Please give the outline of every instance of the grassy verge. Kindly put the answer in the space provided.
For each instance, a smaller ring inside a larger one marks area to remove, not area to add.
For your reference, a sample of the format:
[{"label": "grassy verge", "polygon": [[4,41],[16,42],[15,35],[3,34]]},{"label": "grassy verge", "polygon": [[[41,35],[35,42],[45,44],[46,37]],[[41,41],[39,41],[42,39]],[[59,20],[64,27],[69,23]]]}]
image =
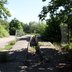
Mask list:
[{"label": "grassy verge", "polygon": [[63,47],[64,50],[69,51],[67,50],[72,50],[72,41],[71,43]]},{"label": "grassy verge", "polygon": [[67,50],[72,50],[72,42],[69,42],[71,43],[64,46],[61,45],[61,43],[58,43],[54,42],[53,44],[55,47],[61,49],[59,50],[69,51]]},{"label": "grassy verge", "polygon": [[12,48],[13,46],[16,42],[16,40],[12,40],[14,41],[9,42],[9,44],[4,47],[6,48],[0,48],[0,51],[7,50],[13,49]]},{"label": "grassy verge", "polygon": [[53,44],[56,48],[61,49],[62,47],[60,43],[54,42]]}]

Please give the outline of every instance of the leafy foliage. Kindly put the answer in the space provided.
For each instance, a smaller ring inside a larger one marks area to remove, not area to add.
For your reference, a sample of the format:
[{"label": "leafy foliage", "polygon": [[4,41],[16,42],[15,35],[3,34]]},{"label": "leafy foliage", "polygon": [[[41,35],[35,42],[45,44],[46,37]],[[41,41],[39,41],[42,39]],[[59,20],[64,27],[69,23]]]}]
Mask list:
[{"label": "leafy foliage", "polygon": [[0,19],[0,23],[8,32],[9,30],[9,22],[6,20],[4,20]]},{"label": "leafy foliage", "polygon": [[5,7],[5,4],[7,4],[7,0],[0,0],[0,19],[1,17],[0,22],[0,37],[2,37],[9,36],[8,29],[8,24],[9,24],[6,20],[2,20],[4,19],[11,16],[10,12],[9,12],[8,8]]},{"label": "leafy foliage", "polygon": [[29,22],[29,24],[24,24],[24,28],[23,28],[26,33],[36,33],[40,34],[44,32],[46,25],[45,23],[41,23],[37,22],[39,23],[35,22]]},{"label": "leafy foliage", "polygon": [[29,33],[30,32],[29,29],[29,25],[28,24],[24,24],[23,29],[24,32],[25,30],[25,33]]},{"label": "leafy foliage", "polygon": [[9,36],[9,34],[2,26],[1,24],[0,27],[0,37],[5,37]]},{"label": "leafy foliage", "polygon": [[[45,33],[47,34],[45,35],[47,37],[47,39],[50,38],[50,36],[51,36],[52,39],[54,39],[54,38],[57,39],[57,38],[59,39],[59,37],[56,36],[57,35],[61,37],[60,35],[60,30],[59,30],[60,29],[59,27],[62,22],[63,24],[67,24],[68,29],[69,29],[68,34],[67,36],[69,40],[69,37],[72,37],[72,34],[71,31],[72,31],[72,24],[71,24],[72,23],[72,20],[71,19],[72,19],[72,0],[51,0],[47,6],[45,6],[42,9],[41,13],[39,15],[40,20],[46,20],[47,21],[47,25],[49,26],[46,29]],[[46,20],[47,14],[49,14],[50,15],[50,18],[48,20]],[[43,0],[43,1],[46,1],[46,0]],[[58,25],[57,27],[56,25]],[[48,36],[50,34],[50,36]],[[53,24],[55,24],[53,25]],[[50,27],[52,27],[50,28]],[[56,28],[58,28],[56,29]],[[54,32],[54,31],[56,31]],[[52,24],[52,25],[51,24]],[[56,27],[55,27],[56,26]],[[53,30],[53,31],[52,30]],[[59,32],[58,31],[59,31]],[[57,32],[58,32],[58,33]],[[55,37],[56,36],[56,37]],[[61,38],[60,38],[61,39]],[[60,40],[59,40],[60,41]]]},{"label": "leafy foliage", "polygon": [[8,8],[5,7],[5,4],[7,4],[7,0],[0,0],[0,18],[6,18],[11,16],[10,12],[9,12]]},{"label": "leafy foliage", "polygon": [[51,20],[50,18],[47,22],[47,26],[48,25],[45,30],[43,34],[42,35],[44,40],[47,40],[53,42],[60,42],[61,38],[61,33],[60,26],[58,25],[60,25],[58,20],[57,22],[55,17],[55,20],[53,17]]},{"label": "leafy foliage", "polygon": [[44,29],[48,26],[44,23],[40,23],[37,25],[36,32],[39,34],[44,34],[42,33],[46,30]]},{"label": "leafy foliage", "polygon": [[18,30],[22,32],[23,32],[23,28],[20,21],[15,18],[10,22],[9,27],[9,31],[10,35],[15,35],[16,31],[17,30]]},{"label": "leafy foliage", "polygon": [[11,41],[8,45],[5,46],[4,50],[8,50],[12,49],[13,45],[15,45],[16,41],[17,40],[15,40]]}]

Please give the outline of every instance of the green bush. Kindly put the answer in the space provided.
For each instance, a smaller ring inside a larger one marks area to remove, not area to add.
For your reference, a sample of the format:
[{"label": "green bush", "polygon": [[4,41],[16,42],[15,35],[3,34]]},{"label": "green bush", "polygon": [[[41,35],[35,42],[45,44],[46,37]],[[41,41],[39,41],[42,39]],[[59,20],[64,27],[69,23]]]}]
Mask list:
[{"label": "green bush", "polygon": [[72,43],[70,43],[69,48],[72,49]]},{"label": "green bush", "polygon": [[5,48],[6,50],[10,50],[12,47],[12,45],[6,45]]},{"label": "green bush", "polygon": [[6,44],[5,48],[0,48],[0,51],[7,50],[13,49],[12,48],[13,46],[16,42],[16,40],[11,41],[7,46]]},{"label": "green bush", "polygon": [[9,31],[10,35],[14,35],[18,32],[16,31],[20,31],[22,33],[23,32],[23,28],[21,24],[22,24],[20,21],[15,18],[9,23]]},{"label": "green bush", "polygon": [[72,43],[69,44],[63,47],[64,50],[67,51],[72,50]]},{"label": "green bush", "polygon": [[12,48],[13,46],[16,42],[16,40],[11,41],[8,45],[6,45],[4,49],[7,50],[13,49]]},{"label": "green bush", "polygon": [[14,40],[9,43],[10,45],[14,45],[16,42],[16,40]]},{"label": "green bush", "polygon": [[9,34],[2,26],[1,24],[0,27],[0,37],[8,37],[9,35]]}]

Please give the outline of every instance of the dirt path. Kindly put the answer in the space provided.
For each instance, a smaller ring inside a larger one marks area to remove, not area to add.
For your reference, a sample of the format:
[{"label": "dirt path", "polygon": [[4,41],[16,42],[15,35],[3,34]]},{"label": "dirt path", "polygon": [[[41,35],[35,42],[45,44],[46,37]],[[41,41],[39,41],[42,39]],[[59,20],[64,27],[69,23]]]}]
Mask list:
[{"label": "dirt path", "polygon": [[[60,52],[57,50],[55,48],[50,42],[48,43],[46,43],[44,44],[46,45],[47,44],[47,46],[44,46],[43,47],[44,43],[41,43],[43,44],[40,48],[41,53],[44,59],[42,63],[40,60],[40,57],[36,54],[32,54],[27,52],[27,45],[29,40],[26,38],[29,36],[24,36],[26,37],[21,38],[15,45],[12,50],[13,51],[7,52],[6,51],[7,57],[7,58],[9,61],[5,63],[0,63],[0,72],[72,72],[72,64],[70,60],[68,62],[68,55],[69,57],[68,53],[64,53]],[[3,53],[4,55],[4,52]]]},{"label": "dirt path", "polygon": [[0,38],[0,48],[4,48],[6,44],[7,45],[10,41],[15,40],[15,36],[8,36],[10,37]]},{"label": "dirt path", "polygon": [[26,36],[19,37],[18,41],[16,43],[10,51],[18,51],[19,49],[19,51],[23,49],[27,49],[28,43],[30,39],[31,35],[24,35]]},{"label": "dirt path", "polygon": [[23,40],[17,42],[16,43],[11,50],[13,51],[14,50],[19,50],[27,48],[28,42],[29,41]]}]

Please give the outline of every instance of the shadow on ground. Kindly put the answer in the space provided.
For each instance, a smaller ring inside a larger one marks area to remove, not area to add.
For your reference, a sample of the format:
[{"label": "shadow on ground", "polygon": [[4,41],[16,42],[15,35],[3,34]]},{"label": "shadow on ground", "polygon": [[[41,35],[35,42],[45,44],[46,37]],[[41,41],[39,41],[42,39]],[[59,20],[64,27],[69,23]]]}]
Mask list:
[{"label": "shadow on ground", "polygon": [[12,51],[8,52],[10,51],[6,52],[0,52],[0,72],[72,72],[72,53],[71,55],[72,52],[60,52],[54,49],[49,48],[51,49],[43,48],[41,49],[40,50],[42,55],[44,59],[41,63],[40,58],[37,54],[32,54],[27,52],[27,49],[26,49],[19,51]]},{"label": "shadow on ground", "polygon": [[17,39],[19,40],[23,40],[30,41],[30,36],[26,36],[28,37],[23,38],[25,37],[21,38]]}]

